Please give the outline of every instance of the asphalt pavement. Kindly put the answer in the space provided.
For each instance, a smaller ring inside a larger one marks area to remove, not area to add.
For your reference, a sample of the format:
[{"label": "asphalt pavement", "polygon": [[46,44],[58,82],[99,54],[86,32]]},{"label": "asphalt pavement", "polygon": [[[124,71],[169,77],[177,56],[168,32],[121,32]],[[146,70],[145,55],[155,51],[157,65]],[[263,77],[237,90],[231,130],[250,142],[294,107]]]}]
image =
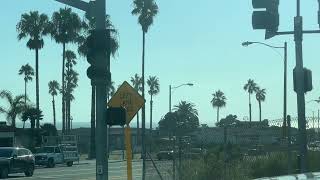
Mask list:
[{"label": "asphalt pavement", "polygon": [[[54,168],[36,167],[33,177],[25,177],[24,174],[15,174],[9,175],[9,179],[15,180],[25,180],[23,179],[32,180],[58,179],[61,180],[95,180],[96,166],[94,159],[93,161],[80,161],[79,165],[76,162],[72,167],[68,167],[63,165],[58,165]],[[127,174],[126,176],[127,170],[126,161],[116,161],[112,162],[109,162],[109,180],[127,180]],[[140,160],[132,162],[133,172],[133,180],[141,180],[142,163]]]}]

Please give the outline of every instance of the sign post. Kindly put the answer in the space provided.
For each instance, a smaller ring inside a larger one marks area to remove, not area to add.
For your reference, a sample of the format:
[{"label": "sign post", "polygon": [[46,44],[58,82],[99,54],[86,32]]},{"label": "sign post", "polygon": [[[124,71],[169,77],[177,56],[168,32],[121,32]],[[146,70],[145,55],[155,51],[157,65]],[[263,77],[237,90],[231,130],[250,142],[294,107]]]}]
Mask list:
[{"label": "sign post", "polygon": [[126,109],[126,118],[125,137],[126,150],[127,162],[127,178],[128,180],[132,180],[132,158],[131,137],[131,132],[129,124],[134,117],[143,105],[144,105],[145,101],[141,95],[127,82],[125,81],[119,88],[112,98],[110,100],[107,105],[112,108],[113,107],[122,107]]}]

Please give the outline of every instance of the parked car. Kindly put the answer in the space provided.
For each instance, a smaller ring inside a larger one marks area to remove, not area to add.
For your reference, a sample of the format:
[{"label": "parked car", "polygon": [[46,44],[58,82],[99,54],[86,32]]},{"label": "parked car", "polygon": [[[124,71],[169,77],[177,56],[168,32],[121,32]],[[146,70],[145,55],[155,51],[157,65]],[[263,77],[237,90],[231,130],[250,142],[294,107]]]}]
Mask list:
[{"label": "parked car", "polygon": [[28,177],[29,177],[33,176],[35,163],[35,159],[34,156],[30,150],[24,148],[10,147],[1,147],[0,150],[0,178],[4,179],[8,177],[8,174],[19,173],[23,173]]},{"label": "parked car", "polygon": [[173,159],[174,153],[173,151],[161,151],[157,153],[157,159],[160,160],[164,159],[171,160]]},{"label": "parked car", "polygon": [[65,164],[70,167],[71,166],[72,166],[74,161],[78,161],[79,159],[78,152],[76,151],[65,151],[66,147],[62,146],[42,146],[44,147],[37,148],[35,155],[35,164],[38,165],[44,165],[50,168],[56,167],[54,166],[57,164]]}]

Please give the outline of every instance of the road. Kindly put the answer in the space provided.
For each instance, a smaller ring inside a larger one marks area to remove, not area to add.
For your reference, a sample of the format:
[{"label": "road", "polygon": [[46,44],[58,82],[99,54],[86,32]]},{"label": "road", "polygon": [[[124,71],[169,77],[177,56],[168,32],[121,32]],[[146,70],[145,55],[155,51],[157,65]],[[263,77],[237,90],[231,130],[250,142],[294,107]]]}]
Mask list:
[{"label": "road", "polygon": [[[34,173],[34,177],[25,177],[24,174],[15,174],[9,175],[9,180],[22,180],[26,179],[31,180],[43,180],[48,179],[71,180],[95,180],[95,174],[96,170],[95,165],[95,161],[83,161],[79,164],[75,163],[73,167],[68,167],[61,165],[60,167],[58,164],[55,168],[51,168],[37,167]],[[127,180],[126,171],[126,162],[120,161],[122,162],[109,162],[109,180]],[[141,173],[142,165],[141,161],[137,161],[132,163],[134,180],[141,180]]]},{"label": "road", "polygon": [[[68,167],[63,165],[58,165],[54,168],[36,167],[33,177],[25,177],[24,174],[15,174],[9,175],[9,180],[44,180],[48,179],[48,180],[52,179],[67,180],[95,180],[95,174],[96,170],[95,165],[95,161],[80,161],[80,164],[75,163],[72,167]],[[109,162],[109,180],[127,180],[127,174],[126,176],[127,170],[126,161],[116,161],[112,162]],[[142,160],[132,161],[133,180],[141,180],[142,170]],[[148,167],[147,168],[147,175],[146,179],[156,180],[160,179],[157,173],[151,164],[147,163]],[[158,161],[159,168],[163,173],[164,179],[169,179],[165,177],[168,175],[164,172],[163,167],[169,167],[165,161],[160,162]]]}]

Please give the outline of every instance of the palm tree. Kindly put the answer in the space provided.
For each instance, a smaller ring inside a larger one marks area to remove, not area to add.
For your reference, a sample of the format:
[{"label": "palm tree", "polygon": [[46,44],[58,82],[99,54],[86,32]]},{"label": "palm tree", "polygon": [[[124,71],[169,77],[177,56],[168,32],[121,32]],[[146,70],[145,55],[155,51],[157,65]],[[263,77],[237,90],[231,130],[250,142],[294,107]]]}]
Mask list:
[{"label": "palm tree", "polygon": [[66,125],[67,133],[70,133],[71,125],[71,102],[75,99],[73,95],[73,93],[75,89],[78,85],[78,73],[72,69],[71,69],[67,71],[66,78],[67,83],[66,81],[67,86],[65,96],[66,94]]},{"label": "palm tree", "polygon": [[183,101],[182,101],[177,105],[175,105],[173,109],[177,114],[176,131],[178,131],[174,133],[179,136],[180,136],[186,132],[195,130],[199,125],[198,112],[194,104],[189,102]]},{"label": "palm tree", "polygon": [[249,98],[249,116],[250,122],[252,121],[251,106],[251,93],[252,95],[255,91],[256,93],[257,88],[257,84],[253,81],[255,80],[249,79],[247,83],[246,85],[245,83],[244,90],[248,92]]},{"label": "palm tree", "polygon": [[[29,14],[27,13],[22,14],[21,19],[17,25],[16,30],[17,28],[18,34],[18,40],[24,39],[25,38],[29,38],[28,42],[27,43],[27,47],[31,50],[35,50],[35,58],[36,64],[35,62],[36,76],[36,107],[39,111],[39,61],[38,52],[44,45],[43,37],[49,33],[49,23],[48,16],[44,14],[39,14],[39,12],[37,11],[31,11]],[[36,127],[39,128],[39,119],[37,119],[36,123]]]},{"label": "palm tree", "polygon": [[175,105],[173,110],[178,112],[182,114],[191,115],[193,115],[198,116],[198,112],[196,108],[195,110],[195,105],[192,103],[190,103],[186,101],[182,101],[177,105]]},{"label": "palm tree", "polygon": [[9,123],[11,123],[11,125],[14,129],[16,126],[16,117],[21,114],[25,109],[25,105],[24,100],[25,96],[23,95],[19,95],[14,97],[11,92],[5,90],[1,90],[3,91],[0,91],[0,98],[7,100],[8,106],[7,108],[3,107],[0,107],[0,113],[1,113],[5,114],[6,118]]},{"label": "palm tree", "polygon": [[53,97],[57,96],[59,89],[60,91],[60,86],[58,82],[56,80],[52,80],[54,81],[50,81],[48,84],[49,88],[49,93],[52,97],[53,114],[53,124],[56,128],[56,118],[55,103],[55,98]]},{"label": "palm tree", "polygon": [[226,103],[226,98],[223,92],[219,90],[217,91],[213,94],[212,93],[213,99],[212,97],[211,103],[213,107],[213,108],[217,108],[217,124],[219,121],[219,114],[220,108],[225,107]]},{"label": "palm tree", "polygon": [[65,107],[66,109],[65,90],[66,87],[65,82],[65,66],[66,50],[65,46],[69,43],[76,43],[78,39],[79,35],[80,32],[82,28],[82,24],[81,20],[77,14],[73,12],[72,12],[71,8],[60,8],[59,12],[54,12],[51,18],[50,29],[51,27],[51,35],[52,37],[57,43],[62,44],[63,48],[62,59],[62,130],[63,134],[65,132],[66,118],[66,114]]},{"label": "palm tree", "polygon": [[28,81],[32,81],[33,78],[32,78],[34,75],[34,69],[28,64],[21,66],[20,70],[19,71],[19,75],[23,75],[24,76],[25,88],[25,102],[23,103],[27,104],[27,83]]},{"label": "palm tree", "polygon": [[[130,80],[134,88],[138,93],[142,91],[142,81],[141,77],[137,74],[135,74],[134,77],[131,77],[131,80]],[[137,113],[137,144],[139,143],[140,131],[139,127],[140,129],[139,114],[139,110]]]},{"label": "palm tree", "polygon": [[258,87],[256,91],[256,98],[259,104],[259,118],[260,122],[262,121],[261,114],[261,102],[264,102],[266,97],[266,89],[261,89]]},{"label": "palm tree", "polygon": [[[156,15],[157,15],[158,11],[158,7],[154,0],[134,0],[133,2],[134,8],[131,13],[134,15],[138,16],[138,23],[141,25],[142,29],[142,47],[142,96],[145,100],[145,50],[145,35],[148,31],[149,27],[153,24],[153,20]],[[145,126],[145,106],[142,106],[142,129],[143,135],[141,136],[144,136]],[[144,152],[144,143],[143,146],[143,156],[145,155]]]},{"label": "palm tree", "polygon": [[[94,18],[91,18],[86,12],[85,17],[85,18],[82,24],[82,29],[81,36],[78,37],[78,46],[79,44],[78,51],[79,55],[85,57],[88,55],[88,43],[87,41],[90,35],[90,31],[95,30],[95,22]],[[106,15],[106,29],[108,30],[108,34],[106,36],[106,41],[110,43],[108,47],[110,48],[107,53],[107,56],[111,55],[110,54],[114,57],[119,47],[118,34],[117,30],[114,27],[110,19],[110,15]],[[95,100],[96,96],[95,93],[96,89],[94,85],[92,85],[91,108],[91,125],[90,146],[90,150],[89,157],[90,159],[95,158]],[[110,64],[108,64],[109,66],[110,68]]]},{"label": "palm tree", "polygon": [[73,93],[75,89],[78,85],[78,73],[74,71],[74,67],[76,64],[76,58],[77,58],[74,52],[69,50],[68,49],[65,53],[66,59],[66,68],[65,81],[66,86],[65,91],[63,94],[65,94],[66,108],[66,129],[68,133],[70,132],[71,116],[71,101],[75,100],[74,99]]},{"label": "palm tree", "polygon": [[147,81],[148,87],[149,85],[149,90],[148,92],[151,97],[150,104],[150,131],[152,131],[152,116],[153,100],[153,96],[157,95],[158,94],[160,90],[159,83],[159,79],[155,76],[149,76],[149,79]]},{"label": "palm tree", "polygon": [[43,118],[42,112],[41,110],[37,110],[37,109],[33,107],[29,107],[23,112],[22,117],[22,119],[26,120],[30,120],[31,126],[32,131],[35,127],[35,120],[38,120],[36,119],[42,120]]}]

